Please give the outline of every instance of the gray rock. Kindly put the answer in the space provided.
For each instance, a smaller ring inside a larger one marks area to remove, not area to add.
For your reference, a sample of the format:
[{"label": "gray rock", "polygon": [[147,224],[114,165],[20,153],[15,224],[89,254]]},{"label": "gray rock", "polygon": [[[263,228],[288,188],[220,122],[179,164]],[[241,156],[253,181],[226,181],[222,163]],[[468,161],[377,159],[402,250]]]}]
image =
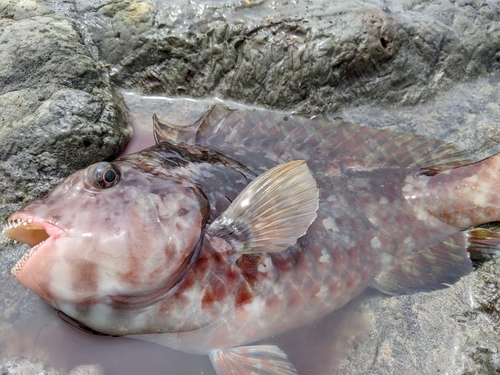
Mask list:
[{"label": "gray rock", "polygon": [[0,120],[0,217],[3,218],[21,204],[42,196],[61,179],[74,171],[99,160],[113,158],[122,150],[129,136],[127,113],[121,96],[114,91],[102,77],[98,63],[92,59],[75,29],[67,19],[41,7],[33,1],[2,1],[0,5],[0,104],[1,109]]},{"label": "gray rock", "polygon": [[76,367],[70,371],[69,375],[103,375],[103,370],[97,365],[82,365]]},{"label": "gray rock", "polygon": [[223,97],[278,108],[314,113],[335,111],[348,104],[413,104],[421,102],[461,81],[469,80],[499,68],[500,56],[500,6],[495,1],[421,1],[359,0],[347,2],[313,1],[246,1],[242,0],[214,1],[164,1],[160,0],[102,1],[76,0],[70,5],[54,0],[45,2],[75,18],[88,33],[102,60],[111,65],[112,79],[118,86],[147,93],[164,93],[170,95],[204,96],[216,93]]},{"label": "gray rock", "polygon": [[51,375],[65,375],[64,373],[48,366],[41,362],[33,361],[27,358],[13,358],[15,359],[6,360],[0,363],[0,373],[4,374],[21,375],[32,375],[36,374]]},{"label": "gray rock", "polygon": [[2,0],[0,3],[0,18],[5,19],[9,19],[17,21],[37,16],[41,16],[53,14],[53,12],[47,8],[41,5],[35,0]]}]

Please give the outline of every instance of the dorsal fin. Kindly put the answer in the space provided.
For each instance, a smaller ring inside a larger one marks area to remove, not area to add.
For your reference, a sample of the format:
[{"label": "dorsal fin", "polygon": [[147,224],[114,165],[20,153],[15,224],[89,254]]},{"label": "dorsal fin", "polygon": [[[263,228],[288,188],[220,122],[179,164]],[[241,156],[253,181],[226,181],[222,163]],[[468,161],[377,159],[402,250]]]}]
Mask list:
[{"label": "dorsal fin", "polygon": [[193,143],[194,139],[195,139],[198,128],[210,111],[202,113],[199,118],[191,123],[185,124],[174,124],[159,118],[154,112],[153,117],[153,131],[156,144],[166,141],[170,141],[175,143],[182,142]]}]

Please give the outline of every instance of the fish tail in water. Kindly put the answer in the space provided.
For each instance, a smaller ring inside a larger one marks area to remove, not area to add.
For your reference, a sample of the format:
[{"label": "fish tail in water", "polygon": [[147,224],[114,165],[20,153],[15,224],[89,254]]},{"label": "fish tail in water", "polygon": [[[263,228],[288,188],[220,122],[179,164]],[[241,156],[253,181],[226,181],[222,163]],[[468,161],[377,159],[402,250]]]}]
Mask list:
[{"label": "fish tail in water", "polygon": [[490,230],[486,227],[474,228],[466,231],[468,238],[469,245],[467,250],[469,251],[471,260],[475,263],[479,264],[492,258],[494,254],[500,252],[500,233],[496,232],[499,228],[492,225]]}]

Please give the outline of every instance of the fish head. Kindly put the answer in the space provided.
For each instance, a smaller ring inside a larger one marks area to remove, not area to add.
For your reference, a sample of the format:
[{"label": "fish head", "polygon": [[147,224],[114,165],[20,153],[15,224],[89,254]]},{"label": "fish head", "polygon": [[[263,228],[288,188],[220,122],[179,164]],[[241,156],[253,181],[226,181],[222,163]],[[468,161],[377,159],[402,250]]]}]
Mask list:
[{"label": "fish head", "polygon": [[18,281],[56,307],[65,304],[85,304],[90,305],[99,303],[116,304],[130,308],[143,308],[167,293],[181,278],[199,246],[208,211],[208,200],[194,183],[173,175],[160,163],[135,153],[111,163],[106,162],[95,164],[70,176],[44,198],[29,204],[10,216],[3,232],[7,237],[28,244],[31,248],[12,270]]}]

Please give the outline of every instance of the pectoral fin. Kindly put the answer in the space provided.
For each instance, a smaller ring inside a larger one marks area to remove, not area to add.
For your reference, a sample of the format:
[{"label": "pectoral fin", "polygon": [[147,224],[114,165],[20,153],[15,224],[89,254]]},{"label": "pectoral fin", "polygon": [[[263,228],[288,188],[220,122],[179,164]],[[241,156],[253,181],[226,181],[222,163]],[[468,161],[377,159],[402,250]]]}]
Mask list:
[{"label": "pectoral fin", "polygon": [[317,215],[319,192],[314,179],[304,161],[293,161],[274,168],[257,177],[240,193],[224,213],[211,224],[206,230],[209,235],[223,238],[231,244],[236,252],[240,254],[262,252],[274,252],[283,250],[295,244],[298,238],[305,234],[307,230]]},{"label": "pectoral fin", "polygon": [[293,365],[288,361],[286,354],[277,347],[272,345],[260,345],[256,346],[251,346],[237,347],[228,349],[212,351],[209,355],[213,365],[218,375],[275,375],[297,375],[297,372]]}]

